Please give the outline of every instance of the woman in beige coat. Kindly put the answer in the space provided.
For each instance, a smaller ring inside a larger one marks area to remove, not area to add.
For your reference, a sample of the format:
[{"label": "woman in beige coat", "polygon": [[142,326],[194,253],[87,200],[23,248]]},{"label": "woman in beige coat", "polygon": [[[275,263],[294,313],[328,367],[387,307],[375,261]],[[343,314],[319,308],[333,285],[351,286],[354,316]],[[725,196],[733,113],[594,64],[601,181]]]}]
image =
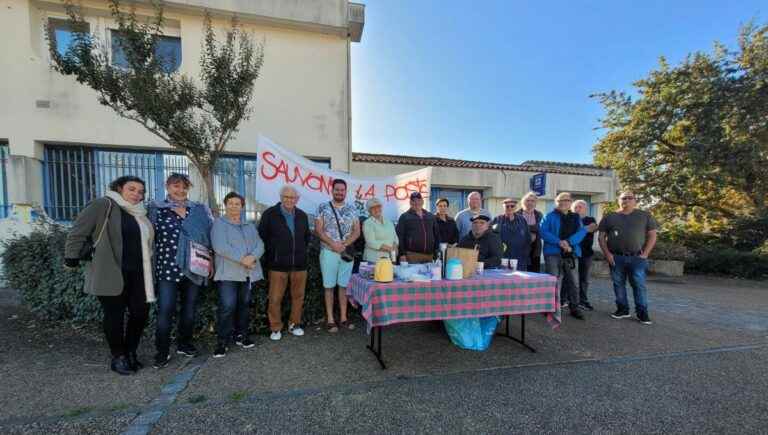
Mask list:
[{"label": "woman in beige coat", "polygon": [[[122,176],[112,182],[106,195],[91,202],[77,217],[67,238],[65,246],[65,266],[72,271],[85,261],[85,292],[97,296],[103,308],[103,328],[112,354],[111,369],[124,376],[134,373],[143,367],[136,352],[148,318],[149,303],[155,301],[151,260],[152,256],[153,228],[146,216],[146,210],[142,203],[145,192],[145,182],[139,178],[132,176]],[[127,324],[124,320],[126,309],[129,313]]]}]

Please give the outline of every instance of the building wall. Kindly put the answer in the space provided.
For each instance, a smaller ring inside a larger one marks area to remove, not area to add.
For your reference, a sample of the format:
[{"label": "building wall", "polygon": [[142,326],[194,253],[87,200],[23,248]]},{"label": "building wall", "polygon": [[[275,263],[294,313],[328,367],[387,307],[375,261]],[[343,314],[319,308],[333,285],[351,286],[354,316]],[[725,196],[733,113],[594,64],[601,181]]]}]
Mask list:
[{"label": "building wall", "polygon": [[[243,154],[256,153],[256,135],[261,133],[303,155],[330,159],[333,169],[348,170],[350,151],[349,126],[349,42],[345,30],[347,0],[318,0],[311,2],[293,2],[244,0],[219,1],[180,0],[169,2],[167,35],[182,37],[182,63],[179,72],[197,77],[202,31],[202,10],[195,5],[204,4],[218,11],[247,10],[241,18],[244,28],[265,44],[265,62],[254,91],[252,118],[243,124],[236,138],[230,142],[227,151]],[[122,149],[139,148],[162,149],[168,146],[134,122],[120,118],[109,109],[98,104],[93,91],[51,70],[43,27],[49,16],[63,17],[62,9],[54,4],[27,0],[0,0],[0,27],[6,37],[0,41],[0,120],[0,142],[7,141],[12,158],[8,187],[10,202],[40,204],[42,198],[40,161],[43,156],[43,145],[49,143],[108,146]],[[92,30],[104,37],[113,24],[102,1],[85,1]],[[215,28],[226,29],[230,23],[222,18],[214,22]],[[36,101],[50,101],[50,108],[36,108]],[[274,19],[257,16],[273,13]],[[140,9],[139,13],[150,15],[150,11]],[[295,25],[284,26],[289,21]]]}]

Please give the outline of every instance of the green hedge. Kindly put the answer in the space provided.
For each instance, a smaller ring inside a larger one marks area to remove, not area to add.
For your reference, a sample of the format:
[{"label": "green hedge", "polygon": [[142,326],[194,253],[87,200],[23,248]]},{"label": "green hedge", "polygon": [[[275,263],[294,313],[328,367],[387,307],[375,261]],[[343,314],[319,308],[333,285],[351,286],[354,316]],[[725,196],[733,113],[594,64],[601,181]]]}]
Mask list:
[{"label": "green hedge", "polygon": [[[63,268],[63,254],[67,228],[57,223],[41,223],[28,235],[12,237],[4,242],[4,251],[1,257],[4,269],[4,275],[8,286],[20,291],[23,304],[32,311],[47,320],[67,322],[76,325],[91,325],[101,320],[102,315],[99,302],[95,297],[82,292],[84,278],[82,271],[68,271]],[[315,322],[325,317],[323,301],[322,281],[319,268],[319,243],[314,237],[310,246],[307,290],[305,300],[304,323]],[[214,331],[218,292],[212,286],[202,291],[198,304],[198,332]],[[267,282],[262,280],[255,287],[254,302],[251,308],[251,330],[256,333],[266,330],[268,326],[266,313],[267,299]],[[290,307],[289,300],[290,295],[288,291],[283,306],[283,316],[287,319]],[[151,309],[151,331],[156,311]]]},{"label": "green hedge", "polygon": [[716,248],[712,248],[702,249],[695,251],[690,260],[686,262],[685,267],[686,273],[696,273],[722,275],[748,279],[764,279],[768,278],[768,254],[760,252],[759,250],[751,251],[740,251],[733,248],[724,247]]}]

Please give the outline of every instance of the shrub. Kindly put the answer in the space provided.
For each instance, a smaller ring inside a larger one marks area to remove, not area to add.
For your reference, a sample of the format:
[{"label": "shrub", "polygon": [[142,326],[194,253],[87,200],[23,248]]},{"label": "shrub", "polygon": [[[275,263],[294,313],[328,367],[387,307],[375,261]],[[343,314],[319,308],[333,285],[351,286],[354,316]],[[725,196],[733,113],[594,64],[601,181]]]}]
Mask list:
[{"label": "shrub", "polygon": [[[45,222],[37,225],[30,234],[12,237],[4,242],[5,250],[0,257],[2,261],[8,286],[20,290],[22,302],[28,309],[47,320],[67,322],[76,325],[88,325],[101,321],[102,313],[97,298],[82,291],[84,280],[82,271],[68,271],[63,268],[63,256],[67,227],[55,223]],[[323,291],[319,265],[319,242],[314,236],[310,245],[307,290],[305,299],[304,322],[314,322],[324,317]],[[218,304],[218,292],[212,285],[201,292],[198,304],[198,332],[213,331],[215,327],[216,311]],[[251,330],[255,332],[265,330],[268,326],[266,313],[267,299],[267,283],[263,280],[254,286],[254,302],[251,308]],[[290,295],[288,291],[283,306],[284,319],[288,316]],[[151,309],[149,332],[153,329],[155,310]]]},{"label": "shrub", "polygon": [[731,276],[748,279],[763,279],[768,278],[768,255],[758,252],[739,251],[732,248],[713,248],[699,250],[695,252],[690,261],[686,262],[685,269],[686,273],[692,272],[697,273]]}]

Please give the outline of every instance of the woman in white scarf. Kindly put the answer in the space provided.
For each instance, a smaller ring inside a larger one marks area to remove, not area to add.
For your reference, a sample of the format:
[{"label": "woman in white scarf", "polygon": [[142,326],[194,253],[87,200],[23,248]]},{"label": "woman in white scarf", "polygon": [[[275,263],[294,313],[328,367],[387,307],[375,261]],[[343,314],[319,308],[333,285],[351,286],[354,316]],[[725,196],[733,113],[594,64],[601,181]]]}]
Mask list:
[{"label": "woman in white scarf", "polygon": [[[111,369],[121,375],[131,375],[143,367],[136,352],[148,319],[150,302],[156,301],[153,283],[152,254],[154,231],[142,202],[144,198],[145,182],[136,176],[122,176],[111,182],[105,197],[92,201],[78,216],[69,235],[65,248],[65,265],[70,268],[77,268],[81,261],[85,261],[86,283],[84,291],[97,296],[102,306],[104,314],[103,328],[112,354]],[[92,253],[88,256],[82,252],[91,246]],[[129,315],[126,323],[125,318],[126,309]]]}]

